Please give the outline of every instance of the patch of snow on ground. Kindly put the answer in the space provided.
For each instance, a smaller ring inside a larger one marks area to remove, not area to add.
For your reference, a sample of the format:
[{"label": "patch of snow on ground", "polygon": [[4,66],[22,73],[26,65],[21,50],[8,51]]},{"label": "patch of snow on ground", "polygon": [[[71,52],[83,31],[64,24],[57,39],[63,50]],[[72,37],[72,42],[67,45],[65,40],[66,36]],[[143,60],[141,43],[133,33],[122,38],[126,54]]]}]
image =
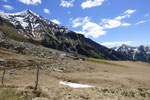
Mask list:
[{"label": "patch of snow on ground", "polygon": [[59,84],[65,85],[73,88],[85,88],[94,87],[89,85],[79,84],[75,83],[67,82],[60,81]]}]

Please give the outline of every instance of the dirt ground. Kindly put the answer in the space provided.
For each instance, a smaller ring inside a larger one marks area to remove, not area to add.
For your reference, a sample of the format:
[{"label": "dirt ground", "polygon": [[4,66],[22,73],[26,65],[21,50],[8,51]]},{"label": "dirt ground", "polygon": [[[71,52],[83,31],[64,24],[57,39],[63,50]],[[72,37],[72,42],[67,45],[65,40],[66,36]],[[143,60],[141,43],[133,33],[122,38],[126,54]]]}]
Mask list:
[{"label": "dirt ground", "polygon": [[[150,100],[150,64],[142,62],[122,61],[97,60],[93,59],[88,61],[74,60],[70,59],[62,60],[55,61],[47,59],[41,59],[37,58],[27,57],[23,55],[14,55],[8,54],[10,55],[4,58],[8,59],[10,58],[21,59],[40,60],[44,62],[41,66],[39,78],[38,94],[33,92],[35,84],[36,74],[36,70],[34,66],[29,66],[24,68],[20,68],[8,69],[6,73],[4,86],[0,85],[0,100],[32,100],[46,100]],[[94,87],[88,88],[72,88],[58,83],[61,81],[65,81],[69,82],[90,85]],[[59,64],[48,67],[44,67],[57,62],[59,62]],[[3,71],[1,69],[0,74],[0,82],[1,80]],[[62,72],[56,69],[63,68]],[[4,57],[1,53],[0,58]],[[16,73],[10,73],[14,71]]]}]

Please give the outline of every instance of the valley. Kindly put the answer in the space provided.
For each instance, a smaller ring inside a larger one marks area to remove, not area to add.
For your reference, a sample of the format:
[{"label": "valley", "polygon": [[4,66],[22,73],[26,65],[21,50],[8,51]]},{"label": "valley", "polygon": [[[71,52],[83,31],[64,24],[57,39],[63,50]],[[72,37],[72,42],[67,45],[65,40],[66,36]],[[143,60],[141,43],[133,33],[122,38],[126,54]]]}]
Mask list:
[{"label": "valley", "polygon": [[[63,26],[60,26],[46,19],[34,12],[30,10],[26,10],[21,12],[12,14],[0,12],[0,83],[2,79],[4,67],[6,64],[6,72],[5,76],[4,85],[0,85],[0,100],[149,100],[150,98],[150,63],[148,63],[149,59],[143,59],[143,55],[138,58],[142,59],[135,59],[137,54],[133,58],[134,50],[125,46],[121,48],[115,49],[110,49],[97,43],[81,34],[75,32],[68,29]],[[34,92],[36,78],[37,68],[38,63],[40,67],[38,89]],[[143,51],[144,47],[141,47],[139,55],[144,54],[148,54]],[[125,53],[131,53],[131,55],[123,54]],[[136,50],[138,48],[132,48]]]},{"label": "valley", "polygon": [[[33,100],[62,100],[66,99],[73,100],[99,100],[97,99],[104,100],[110,100],[108,99],[115,100],[149,100],[150,98],[150,70],[150,64],[142,62],[124,61],[99,60],[91,58],[86,58],[86,60],[74,60],[71,58],[67,58],[63,60],[59,58],[54,59],[42,58],[12,53],[1,49],[0,51],[1,63],[2,63],[2,59],[9,63],[8,64],[4,86],[0,86],[0,99],[3,100],[18,100]],[[87,88],[74,88],[60,84],[61,81],[89,85],[94,87]],[[38,93],[33,92],[35,84],[36,74],[36,63],[40,61],[40,69],[39,80]],[[2,77],[2,69],[3,65],[1,64],[0,77],[0,82]],[[13,63],[18,66],[19,67],[14,67]],[[27,66],[20,67],[25,64]],[[33,62],[29,63],[26,62]]]}]

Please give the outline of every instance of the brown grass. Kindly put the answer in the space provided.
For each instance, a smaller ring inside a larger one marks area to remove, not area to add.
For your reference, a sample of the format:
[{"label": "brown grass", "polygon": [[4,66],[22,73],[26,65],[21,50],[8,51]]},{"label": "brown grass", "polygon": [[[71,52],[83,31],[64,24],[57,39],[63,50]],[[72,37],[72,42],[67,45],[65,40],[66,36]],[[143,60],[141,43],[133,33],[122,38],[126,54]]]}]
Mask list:
[{"label": "brown grass", "polygon": [[[37,97],[42,98],[47,98],[47,100],[108,100],[106,99],[115,100],[150,100],[150,65],[147,63],[140,62],[120,61],[107,61],[103,60],[103,62],[110,62],[108,63],[110,64],[85,61],[73,60],[70,59],[66,60],[60,60],[58,61],[62,64],[48,68],[40,69],[39,85],[38,89],[40,90],[37,92],[31,92],[34,90],[36,75],[36,71],[35,67],[31,68],[29,68],[33,66],[29,66],[25,68],[17,69],[8,69],[6,75],[5,87],[0,86],[0,100],[12,100],[9,98],[13,98],[13,100],[29,100],[29,99]],[[4,53],[0,53],[0,57],[3,57],[3,59],[9,60],[13,58],[18,60],[18,63],[23,60],[27,60],[40,61],[45,64],[41,64],[41,68],[52,63],[53,63],[57,62],[54,60],[52,61],[48,59],[44,59],[10,53],[6,51],[0,51]],[[65,81],[82,84],[86,84],[94,86],[93,88],[81,88],[77,89],[66,86],[59,84],[60,81]],[[54,69],[60,68],[58,67],[62,67],[64,68],[64,72],[58,72]],[[18,75],[8,74],[12,70],[16,70],[18,73]],[[0,75],[2,75],[2,71],[0,71]],[[120,66],[117,65],[122,65]]]}]

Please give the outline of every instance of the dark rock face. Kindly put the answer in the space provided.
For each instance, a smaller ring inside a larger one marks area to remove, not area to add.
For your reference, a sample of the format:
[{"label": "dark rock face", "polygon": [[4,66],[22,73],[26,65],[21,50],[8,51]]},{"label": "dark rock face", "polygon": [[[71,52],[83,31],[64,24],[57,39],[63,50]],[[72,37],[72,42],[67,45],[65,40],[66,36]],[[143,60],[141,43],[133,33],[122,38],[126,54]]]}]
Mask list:
[{"label": "dark rock face", "polygon": [[[0,13],[0,25],[1,23],[0,29],[3,33],[7,33],[5,35],[16,40],[16,39],[25,40],[27,39],[28,42],[36,43],[42,45],[46,47],[55,49],[72,53],[76,53],[90,57],[106,59],[117,60],[127,60],[131,59],[111,49],[109,49],[95,42],[88,38],[85,38],[84,35],[78,34],[62,26],[60,26],[50,21],[45,19],[39,15],[29,10],[25,10],[25,11],[18,13],[14,14],[10,14]],[[6,25],[8,29],[9,27],[10,29],[10,31],[6,31]],[[13,29],[13,36],[8,36],[11,35]]]},{"label": "dark rock face", "polygon": [[123,54],[129,57],[131,57],[135,60],[147,62],[150,62],[150,46],[144,46],[142,45],[138,47],[133,47],[126,45],[121,45],[123,46],[112,48],[114,49],[118,52]]}]

